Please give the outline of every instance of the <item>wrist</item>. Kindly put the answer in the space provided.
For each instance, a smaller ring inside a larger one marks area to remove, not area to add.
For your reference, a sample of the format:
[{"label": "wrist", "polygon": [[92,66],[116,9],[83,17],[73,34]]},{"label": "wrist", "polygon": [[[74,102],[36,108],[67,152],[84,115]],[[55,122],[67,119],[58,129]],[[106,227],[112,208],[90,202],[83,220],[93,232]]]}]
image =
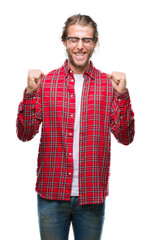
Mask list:
[{"label": "wrist", "polygon": [[123,94],[126,93],[127,89],[124,90],[119,92],[119,94]]},{"label": "wrist", "polygon": [[127,88],[126,88],[122,90],[116,89],[114,90],[119,94],[123,94],[127,92]]},{"label": "wrist", "polygon": [[31,89],[27,87],[25,90],[25,93],[29,93],[30,94],[34,93],[34,90]]}]

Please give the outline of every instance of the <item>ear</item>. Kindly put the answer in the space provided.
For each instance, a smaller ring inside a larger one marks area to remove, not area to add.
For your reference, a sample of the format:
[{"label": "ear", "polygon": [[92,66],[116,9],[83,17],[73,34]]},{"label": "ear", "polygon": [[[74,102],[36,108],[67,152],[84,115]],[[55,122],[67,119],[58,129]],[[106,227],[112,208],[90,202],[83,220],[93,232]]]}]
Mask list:
[{"label": "ear", "polygon": [[63,40],[63,43],[65,47],[67,47],[67,43],[66,40]]},{"label": "ear", "polygon": [[98,37],[94,42],[94,48],[95,48],[98,42]]}]

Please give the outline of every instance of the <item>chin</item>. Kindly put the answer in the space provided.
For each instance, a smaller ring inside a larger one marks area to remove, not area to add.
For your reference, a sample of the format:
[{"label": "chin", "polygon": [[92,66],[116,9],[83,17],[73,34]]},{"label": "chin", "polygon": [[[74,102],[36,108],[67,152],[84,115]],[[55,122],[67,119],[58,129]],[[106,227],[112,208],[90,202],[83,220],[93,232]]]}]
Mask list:
[{"label": "chin", "polygon": [[74,67],[80,68],[84,68],[85,67],[89,64],[89,60],[87,60],[83,62],[77,62],[72,59],[72,61],[70,58],[70,61]]}]

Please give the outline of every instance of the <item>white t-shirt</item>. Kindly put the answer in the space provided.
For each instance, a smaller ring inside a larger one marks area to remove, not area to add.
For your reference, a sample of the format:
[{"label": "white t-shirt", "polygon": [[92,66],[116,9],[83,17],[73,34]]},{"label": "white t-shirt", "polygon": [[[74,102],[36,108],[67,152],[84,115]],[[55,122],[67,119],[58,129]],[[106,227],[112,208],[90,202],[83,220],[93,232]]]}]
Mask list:
[{"label": "white t-shirt", "polygon": [[79,169],[79,139],[80,121],[80,115],[81,97],[83,84],[84,78],[83,79],[83,74],[74,74],[75,81],[74,92],[75,90],[76,106],[75,116],[74,129],[73,146],[73,157],[74,165],[73,178],[72,185],[71,196],[78,196],[79,194],[79,183],[78,179]]}]

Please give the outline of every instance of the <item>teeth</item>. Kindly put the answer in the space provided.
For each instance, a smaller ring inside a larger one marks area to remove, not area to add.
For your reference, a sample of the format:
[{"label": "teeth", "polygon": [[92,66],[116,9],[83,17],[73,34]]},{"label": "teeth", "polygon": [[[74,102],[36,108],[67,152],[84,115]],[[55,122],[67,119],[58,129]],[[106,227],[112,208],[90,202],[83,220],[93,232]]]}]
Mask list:
[{"label": "teeth", "polygon": [[82,56],[86,53],[76,53],[74,54],[78,56]]}]

